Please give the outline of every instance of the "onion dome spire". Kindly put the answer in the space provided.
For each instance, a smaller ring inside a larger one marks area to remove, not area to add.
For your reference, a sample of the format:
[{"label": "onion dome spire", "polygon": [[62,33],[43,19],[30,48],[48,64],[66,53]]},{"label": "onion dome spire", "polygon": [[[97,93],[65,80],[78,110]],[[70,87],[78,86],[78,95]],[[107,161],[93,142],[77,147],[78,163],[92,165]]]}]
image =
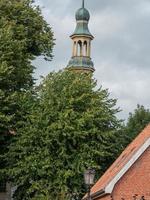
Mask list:
[{"label": "onion dome spire", "polygon": [[74,33],[70,36],[73,41],[73,50],[72,57],[69,62],[67,67],[73,70],[80,70],[88,72],[93,72],[95,71],[93,61],[92,63],[91,56],[91,42],[93,39],[94,38],[90,32],[88,26],[90,15],[89,11],[85,8],[84,0],[82,0],[82,7],[78,9],[75,16],[76,20],[76,27]]}]

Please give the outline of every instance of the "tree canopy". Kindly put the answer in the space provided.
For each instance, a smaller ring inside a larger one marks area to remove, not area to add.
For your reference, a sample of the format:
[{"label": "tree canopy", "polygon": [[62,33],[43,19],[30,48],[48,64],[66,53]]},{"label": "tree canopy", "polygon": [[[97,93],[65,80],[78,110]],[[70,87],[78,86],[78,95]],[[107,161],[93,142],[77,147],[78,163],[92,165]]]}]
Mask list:
[{"label": "tree canopy", "polygon": [[53,34],[51,29],[43,18],[40,11],[39,7],[33,6],[33,1],[29,0],[25,0],[21,1],[15,0],[12,1],[8,0],[0,0],[0,59],[0,133],[8,133],[9,129],[13,129],[16,124],[17,119],[16,119],[19,109],[18,103],[20,94],[32,87],[34,81],[33,76],[33,72],[34,68],[31,61],[38,56],[43,56],[47,59],[52,59],[52,51],[54,43]]},{"label": "tree canopy", "polygon": [[132,112],[134,113],[129,113],[129,117],[128,117],[126,126],[125,127],[125,134],[124,134],[126,138],[124,141],[126,142],[126,144],[130,143],[145,127],[147,125],[150,123],[150,110],[145,108],[143,105],[137,105],[137,108]]},{"label": "tree canopy", "polygon": [[19,130],[20,134],[16,136],[16,141],[11,146],[9,152],[6,157],[10,167],[6,169],[13,183],[18,186],[15,194],[17,200],[36,199],[52,199],[56,200],[71,199],[72,193],[81,195],[84,192],[83,173],[88,167],[92,167],[96,169],[98,176],[109,166],[118,153],[120,149],[118,142],[120,125],[120,121],[115,117],[118,110],[116,107],[116,100],[111,99],[107,90],[100,88],[97,89],[96,81],[90,75],[71,72],[69,71],[61,71],[57,73],[50,73],[43,81],[39,88],[38,92],[37,105],[32,111],[28,117],[26,125]]},{"label": "tree canopy", "polygon": [[[31,62],[38,56],[42,56],[46,59],[52,59],[52,51],[54,44],[53,32],[42,16],[40,9],[34,5],[32,0],[0,0],[0,145],[1,149],[0,154],[3,154],[7,149],[12,138],[12,135],[16,134],[17,128],[21,126],[25,119],[29,111],[29,107],[30,103],[26,102],[31,100],[32,92],[32,88],[34,84],[33,71],[34,73],[34,67]],[[5,162],[0,158],[0,169],[4,167]]]}]

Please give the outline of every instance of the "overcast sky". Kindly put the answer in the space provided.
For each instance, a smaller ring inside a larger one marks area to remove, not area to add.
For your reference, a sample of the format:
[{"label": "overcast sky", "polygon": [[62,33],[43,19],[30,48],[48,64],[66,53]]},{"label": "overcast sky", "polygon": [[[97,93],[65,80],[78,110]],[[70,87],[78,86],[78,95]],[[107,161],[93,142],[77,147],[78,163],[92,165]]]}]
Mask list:
[{"label": "overcast sky", "polygon": [[[129,112],[133,111],[137,104],[141,104],[150,109],[150,0],[85,0],[85,6],[90,11],[91,17],[89,25],[90,30],[95,38],[92,44],[92,59],[95,64],[95,77],[98,81],[98,84],[103,86],[103,88],[109,88],[109,90],[111,97],[119,99],[117,104],[122,110],[119,117],[126,118]],[[52,62],[46,62],[39,58],[35,63],[37,69],[35,73],[36,79],[41,75],[46,75],[51,71],[62,69],[66,66],[71,56],[72,46],[72,42],[69,36],[73,33],[76,24],[74,15],[76,11],[81,5],[81,0],[36,0],[36,4],[41,6],[44,17],[53,29],[56,40],[56,45],[54,51],[54,58]]]}]

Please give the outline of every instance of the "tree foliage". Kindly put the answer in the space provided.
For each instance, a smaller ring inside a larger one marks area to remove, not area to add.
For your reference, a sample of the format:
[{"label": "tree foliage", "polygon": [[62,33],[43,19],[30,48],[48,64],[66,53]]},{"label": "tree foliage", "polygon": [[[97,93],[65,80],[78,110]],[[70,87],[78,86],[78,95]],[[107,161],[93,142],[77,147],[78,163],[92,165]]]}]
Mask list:
[{"label": "tree foliage", "polygon": [[70,72],[65,70],[64,72],[50,73],[43,81],[39,88],[37,105],[29,116],[26,125],[19,130],[20,134],[15,138],[16,140],[11,146],[9,152],[6,157],[10,166],[7,170],[12,181],[18,188],[15,194],[17,200],[42,199],[66,200],[71,198],[72,193],[79,192],[80,196],[84,190],[83,175],[84,170],[91,166],[96,169],[98,176],[107,168],[114,159],[120,150],[118,143],[120,124],[115,115],[119,110],[115,108],[116,104],[116,100],[110,99],[108,91],[101,88],[97,89],[97,85],[95,80],[91,78],[91,75]]},{"label": "tree foliage", "polygon": [[[30,104],[30,102],[27,106],[27,97],[31,98],[29,90],[32,89],[34,82],[33,75],[34,67],[31,62],[38,56],[43,56],[47,59],[52,59],[52,51],[54,43],[53,34],[50,28],[42,16],[39,8],[33,5],[33,0],[0,0],[0,139],[1,155],[6,151],[12,137],[10,135],[15,135],[18,127],[20,127],[25,118],[29,111],[28,109]],[[0,158],[0,168],[4,168],[4,164]]]},{"label": "tree foliage", "polygon": [[129,113],[129,115],[126,126],[125,127],[125,134],[126,138],[125,140],[126,144],[130,143],[145,127],[149,122],[150,124],[150,110],[145,108],[145,107],[141,105],[137,105],[137,107],[134,111],[133,113]]},{"label": "tree foliage", "polygon": [[45,58],[52,58],[53,38],[53,34],[51,29],[45,21],[42,16],[39,8],[32,5],[32,0],[25,0],[21,1],[15,0],[12,1],[8,0],[0,0],[0,14],[1,12],[0,21],[0,133],[8,133],[8,130],[14,128],[18,119],[17,115],[20,109],[18,103],[21,94],[25,91],[32,87],[34,81],[32,76],[34,68],[32,65],[31,61],[37,57],[35,56],[45,56]]}]

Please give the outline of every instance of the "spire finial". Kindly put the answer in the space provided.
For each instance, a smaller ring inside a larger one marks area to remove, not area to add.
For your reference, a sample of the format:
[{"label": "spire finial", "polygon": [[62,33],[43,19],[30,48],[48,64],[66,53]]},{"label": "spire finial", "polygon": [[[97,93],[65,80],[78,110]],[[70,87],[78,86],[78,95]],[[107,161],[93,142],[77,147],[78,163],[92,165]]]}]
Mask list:
[{"label": "spire finial", "polygon": [[84,0],[82,0],[82,8],[84,8]]}]

